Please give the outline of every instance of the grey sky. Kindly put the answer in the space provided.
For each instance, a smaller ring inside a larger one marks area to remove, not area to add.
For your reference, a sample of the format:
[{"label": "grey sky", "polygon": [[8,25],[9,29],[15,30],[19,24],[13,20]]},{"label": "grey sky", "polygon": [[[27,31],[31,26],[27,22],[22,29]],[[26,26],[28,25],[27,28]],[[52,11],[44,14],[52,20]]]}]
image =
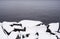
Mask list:
[{"label": "grey sky", "polygon": [[0,0],[1,1],[60,1],[60,0]]},{"label": "grey sky", "polygon": [[60,22],[60,1],[56,0],[57,1],[0,1],[0,21],[19,21],[23,19],[28,19],[35,20],[39,20],[40,22],[40,20],[47,23],[52,22]]}]

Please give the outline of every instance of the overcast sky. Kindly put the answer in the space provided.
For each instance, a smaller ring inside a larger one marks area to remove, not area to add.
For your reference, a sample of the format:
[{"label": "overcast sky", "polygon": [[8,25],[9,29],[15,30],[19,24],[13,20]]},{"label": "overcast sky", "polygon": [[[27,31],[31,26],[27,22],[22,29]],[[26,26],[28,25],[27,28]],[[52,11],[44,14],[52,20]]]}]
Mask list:
[{"label": "overcast sky", "polygon": [[0,0],[1,1],[60,1],[60,0]]},{"label": "overcast sky", "polygon": [[34,1],[26,1],[28,0],[24,1],[16,1],[18,0],[14,1],[7,1],[3,0],[5,1],[1,0],[3,1],[0,0],[0,21],[19,21],[23,19],[28,19],[35,20],[39,20],[40,22],[40,20],[46,23],[53,22],[60,22],[60,1],[56,0],[57,1],[53,0],[55,1],[36,1],[38,0]]}]

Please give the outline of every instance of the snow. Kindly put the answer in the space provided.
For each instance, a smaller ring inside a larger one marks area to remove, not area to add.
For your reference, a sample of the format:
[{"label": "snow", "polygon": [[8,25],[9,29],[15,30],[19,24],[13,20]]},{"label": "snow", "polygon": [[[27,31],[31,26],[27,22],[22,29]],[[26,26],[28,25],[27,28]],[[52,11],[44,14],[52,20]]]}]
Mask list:
[{"label": "snow", "polygon": [[16,39],[16,38],[19,33],[18,31],[16,32],[12,31],[14,32],[10,32],[12,33],[8,36],[8,39]]},{"label": "snow", "polygon": [[17,22],[4,22],[3,21],[2,26],[7,32],[11,32],[11,31],[15,29],[9,25],[13,24]]},{"label": "snow", "polygon": [[0,39],[7,39],[8,38],[6,34],[5,35],[1,26],[1,22],[0,24]]},{"label": "snow", "polygon": [[[48,27],[44,24],[42,23],[44,22],[39,21],[27,20],[23,20],[17,23],[18,22],[9,22],[3,21],[5,22],[0,23],[0,39],[16,39],[18,35],[21,37],[20,39],[37,39],[35,38],[42,39],[57,39],[56,35],[57,37],[58,36],[60,39],[60,33],[57,32],[59,27],[59,23],[51,23],[47,24],[49,25],[49,29],[53,32],[52,33],[56,34],[54,35],[53,35],[48,32],[46,32],[47,28]],[[13,28],[18,29],[23,29],[25,27],[26,27],[26,31],[19,31],[21,32],[17,31],[12,31],[15,29]],[[10,35],[5,34],[3,31],[2,26],[8,33],[11,32]],[[9,25],[13,25],[11,24],[22,24],[22,27],[20,26],[14,25],[13,27]],[[25,35],[29,34],[29,36],[28,37]],[[36,35],[37,31],[39,35]],[[23,36],[26,38],[22,38],[22,36]],[[41,24],[38,26],[36,25]],[[43,24],[43,25],[42,26],[42,24]]]},{"label": "snow", "polygon": [[[22,20],[18,23],[22,23],[23,28],[24,27],[28,26],[28,27],[36,26],[37,24],[41,24],[42,22],[41,21],[37,21],[29,20]],[[29,25],[30,25],[31,26],[29,26]]]},{"label": "snow", "polygon": [[55,33],[57,30],[58,32],[59,24],[60,23],[50,23],[49,25],[49,29],[53,32]]},{"label": "snow", "polygon": [[60,33],[60,30],[59,31]]},{"label": "snow", "polygon": [[56,32],[55,34],[60,38],[60,33]]}]

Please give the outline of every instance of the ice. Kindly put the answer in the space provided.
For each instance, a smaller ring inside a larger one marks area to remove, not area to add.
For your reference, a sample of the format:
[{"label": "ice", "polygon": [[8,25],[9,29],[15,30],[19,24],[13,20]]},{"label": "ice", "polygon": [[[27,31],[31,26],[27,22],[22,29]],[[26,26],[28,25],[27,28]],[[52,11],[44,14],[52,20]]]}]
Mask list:
[{"label": "ice", "polygon": [[4,34],[2,27],[1,23],[2,24],[1,22],[0,25],[0,39],[8,39],[6,34]]},{"label": "ice", "polygon": [[42,39],[57,39],[56,36],[51,34],[47,32],[39,32],[39,37],[37,38]]},{"label": "ice", "polygon": [[[51,35],[50,33],[46,32],[47,29],[47,26],[44,24],[42,22],[40,23],[40,21],[37,22],[37,21],[34,21],[34,22],[30,20],[25,20],[20,22],[24,27],[26,27],[26,31],[25,32],[22,32],[22,35],[24,35],[25,38],[24,39],[36,39],[36,38],[39,38],[39,39],[58,39],[56,38],[56,35]],[[37,31],[39,33],[39,36],[34,35],[36,34]],[[29,37],[26,37],[26,34],[30,34],[30,36]],[[36,25],[41,24],[40,26],[36,26]],[[43,24],[43,25],[42,24]]]},{"label": "ice", "polygon": [[[21,32],[22,36],[23,34],[25,38],[23,39],[33,39],[37,38],[35,34],[37,29],[36,27],[38,27],[36,25],[43,23],[39,21],[36,21],[28,20],[24,20],[18,23],[21,23],[23,27],[26,27],[26,31],[25,32]],[[29,37],[26,37],[26,34],[30,34]]]},{"label": "ice", "polygon": [[56,35],[51,35],[50,39],[57,39]]},{"label": "ice", "polygon": [[8,36],[8,39],[16,39],[17,35],[18,37],[19,32],[18,31],[16,32],[12,31],[14,32],[10,32],[12,33]]},{"label": "ice", "polygon": [[0,23],[0,27],[2,25],[1,21]]},{"label": "ice", "polygon": [[60,38],[60,33],[56,32],[55,35],[59,37],[57,38]]},{"label": "ice", "polygon": [[25,36],[25,39],[26,37],[27,39],[26,34],[30,34],[28,38],[29,38],[31,34],[34,35],[35,35],[36,31],[35,27],[28,27],[30,28],[26,27],[26,31],[21,31],[21,34]]},{"label": "ice", "polygon": [[[22,39],[33,39],[37,38],[35,34],[33,33],[31,33],[23,32],[22,35],[23,36],[25,37]],[[29,36],[28,37],[25,35],[29,34]]]},{"label": "ice", "polygon": [[[38,24],[39,24],[43,23],[41,21],[37,21],[29,20],[22,20],[18,23],[21,23],[23,27],[27,27],[28,25],[29,27],[36,26]],[[29,26],[29,25],[30,25],[30,26]]]},{"label": "ice", "polygon": [[50,23],[49,25],[49,29],[54,33],[58,31],[59,25],[59,23]]},{"label": "ice", "polygon": [[57,32],[59,28],[59,23],[50,23],[49,26],[49,30],[50,28],[51,32],[55,34],[56,37],[57,35],[59,39],[60,37],[60,33]]},{"label": "ice", "polygon": [[4,22],[3,21],[2,26],[7,32],[11,32],[11,31],[15,29],[9,25],[13,24],[17,22]]},{"label": "ice", "polygon": [[42,24],[42,22],[41,21],[37,21],[29,20],[23,20],[18,23],[21,23],[23,27],[26,27],[26,32],[23,33],[32,33],[36,32],[36,28],[37,26],[35,25]]},{"label": "ice", "polygon": [[52,36],[50,33],[46,32],[47,28],[47,26],[43,24],[43,25],[38,26],[38,28],[36,27],[39,34],[39,37],[37,38],[42,39],[57,39],[56,36]]},{"label": "ice", "polygon": [[[33,26],[31,24],[32,27],[28,27],[27,25],[26,30],[27,31],[21,33],[25,36],[25,37],[24,39],[35,39],[39,37],[39,39],[46,39],[44,38],[48,39],[52,39],[50,37],[52,36],[48,36],[50,35],[46,33],[47,28],[46,25],[35,26],[37,25],[37,24]],[[37,31],[39,34],[39,36],[34,35],[36,34]],[[30,34],[29,38],[28,36],[27,38],[26,35],[26,34]],[[27,24],[28,24],[28,23],[27,22]],[[29,25],[29,26],[30,26],[30,25]]]},{"label": "ice", "polygon": [[13,28],[18,29],[23,29],[23,27],[14,25]]},{"label": "ice", "polygon": [[46,25],[41,25],[36,27],[36,31],[41,32],[46,32],[47,28]]},{"label": "ice", "polygon": [[[36,30],[37,28],[36,27],[38,27],[36,25],[41,24],[42,22],[39,21],[33,21],[33,20],[23,20],[24,21],[18,22],[22,24],[23,27],[26,27],[26,31],[25,32],[21,32],[23,36],[24,35],[25,37],[24,39],[30,39],[31,38],[31,39],[34,39],[36,36],[35,36]],[[28,38],[25,35],[27,34],[30,34],[30,36]],[[34,37],[35,36],[35,37]]]},{"label": "ice", "polygon": [[[5,22],[0,23],[0,39],[16,39],[18,36],[22,38],[18,38],[21,39],[37,39],[35,38],[42,39],[57,39],[56,35],[57,36],[60,38],[60,33],[58,32],[57,32],[59,27],[59,23],[58,22],[56,23],[51,23],[47,24],[50,26],[48,27],[52,32],[52,33],[56,34],[54,35],[48,32],[45,31],[47,31],[47,27],[44,23],[43,25],[43,22],[39,21],[29,20],[21,20],[21,21],[17,23],[18,22],[9,22],[3,21]],[[25,26],[26,30],[27,31],[18,31],[18,29],[24,29]],[[3,29],[4,29],[9,33],[11,34],[7,35],[5,32],[4,34],[4,30]],[[14,31],[14,29],[17,29],[17,31]],[[20,23],[21,25],[22,26],[19,25]],[[13,25],[16,24],[18,25]],[[11,26],[12,25],[14,26]],[[2,28],[2,27],[3,27],[4,28]]]},{"label": "ice", "polygon": [[60,33],[60,28],[59,31]]}]

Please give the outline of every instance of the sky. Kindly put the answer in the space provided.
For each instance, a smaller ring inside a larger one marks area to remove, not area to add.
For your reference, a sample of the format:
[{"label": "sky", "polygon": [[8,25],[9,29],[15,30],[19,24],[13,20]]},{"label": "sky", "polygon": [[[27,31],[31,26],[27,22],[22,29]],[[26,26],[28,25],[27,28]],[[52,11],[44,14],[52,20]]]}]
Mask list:
[{"label": "sky", "polygon": [[0,0],[0,22],[7,21],[17,21],[18,23],[18,21],[27,19],[28,20],[36,20],[41,21],[47,24],[47,23],[56,22],[60,22],[60,1],[58,0],[47,0],[49,1],[45,0],[22,0],[24,1],[18,0]]},{"label": "sky", "polygon": [[60,1],[60,0],[0,0],[1,1]]}]

